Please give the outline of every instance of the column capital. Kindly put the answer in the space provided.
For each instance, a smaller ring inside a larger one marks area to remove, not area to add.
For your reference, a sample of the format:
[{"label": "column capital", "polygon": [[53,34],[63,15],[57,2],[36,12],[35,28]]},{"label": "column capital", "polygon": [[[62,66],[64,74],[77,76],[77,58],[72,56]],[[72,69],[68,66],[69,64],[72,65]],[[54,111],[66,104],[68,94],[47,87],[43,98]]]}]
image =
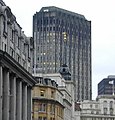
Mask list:
[{"label": "column capital", "polygon": [[27,87],[27,83],[22,81],[24,86],[25,84]]},{"label": "column capital", "polygon": [[15,77],[17,77],[16,73],[15,73],[11,71],[10,72],[10,76]]},{"label": "column capital", "polygon": [[2,66],[4,70],[7,70],[5,71],[10,72],[10,69],[4,65]]},{"label": "column capital", "polygon": [[17,75],[16,74],[16,78],[17,80],[22,82],[24,80],[22,78]]},{"label": "column capital", "polygon": [[4,67],[4,65],[0,60],[0,67]]}]

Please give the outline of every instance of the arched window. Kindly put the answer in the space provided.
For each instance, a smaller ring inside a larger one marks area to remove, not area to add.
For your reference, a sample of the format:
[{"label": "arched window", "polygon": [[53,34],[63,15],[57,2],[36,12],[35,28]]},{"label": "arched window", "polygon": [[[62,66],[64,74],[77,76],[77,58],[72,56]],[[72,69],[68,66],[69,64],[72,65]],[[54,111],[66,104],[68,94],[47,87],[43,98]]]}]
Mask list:
[{"label": "arched window", "polygon": [[110,101],[110,108],[113,108],[113,101]]},{"label": "arched window", "polygon": [[107,113],[107,108],[104,108],[104,115],[108,114]]},{"label": "arched window", "polygon": [[104,101],[103,106],[106,107],[107,107],[107,101]]}]

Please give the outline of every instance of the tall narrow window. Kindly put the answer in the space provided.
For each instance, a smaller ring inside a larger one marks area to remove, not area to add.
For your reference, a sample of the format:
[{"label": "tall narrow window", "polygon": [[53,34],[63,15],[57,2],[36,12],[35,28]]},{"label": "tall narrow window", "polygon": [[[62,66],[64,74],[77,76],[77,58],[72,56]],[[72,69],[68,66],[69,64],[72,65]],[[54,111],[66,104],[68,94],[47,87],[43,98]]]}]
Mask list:
[{"label": "tall narrow window", "polygon": [[40,90],[40,96],[43,96],[44,98],[45,94],[45,90]]},{"label": "tall narrow window", "polygon": [[104,113],[106,116],[107,112],[107,108],[104,108]]},{"label": "tall narrow window", "polygon": [[[6,39],[7,35],[7,22],[5,18],[4,17],[3,24],[3,35]],[[5,12],[5,14],[6,14],[6,13]]]},{"label": "tall narrow window", "polygon": [[47,106],[45,103],[41,103],[40,105],[39,103],[39,112],[46,112]]},{"label": "tall narrow window", "polygon": [[110,108],[113,108],[113,101],[110,101]]},{"label": "tall narrow window", "polygon": [[20,47],[20,38],[18,36],[18,38],[17,45],[19,49]]},{"label": "tall narrow window", "polygon": [[54,98],[54,91],[51,91],[51,98]]},{"label": "tall narrow window", "polygon": [[113,110],[115,109],[111,108],[110,109],[110,115],[113,115]]},{"label": "tall narrow window", "polygon": [[4,51],[7,51],[7,47],[5,43],[4,47]]},{"label": "tall narrow window", "polygon": [[104,107],[107,107],[107,101],[104,101]]}]

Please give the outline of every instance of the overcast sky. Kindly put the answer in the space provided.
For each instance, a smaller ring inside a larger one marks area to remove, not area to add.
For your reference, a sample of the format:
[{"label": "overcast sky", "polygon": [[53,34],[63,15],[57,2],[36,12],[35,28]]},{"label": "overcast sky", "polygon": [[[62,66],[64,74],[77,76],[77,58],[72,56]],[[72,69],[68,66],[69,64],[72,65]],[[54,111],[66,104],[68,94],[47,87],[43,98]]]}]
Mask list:
[{"label": "overcast sky", "polygon": [[16,17],[17,21],[23,29],[26,35],[28,36],[32,36],[32,19],[33,15],[43,7],[48,6],[54,6],[58,7],[74,12],[84,15],[86,19],[92,21],[92,87],[93,99],[95,99],[97,95],[97,85],[102,79],[107,77],[109,75],[115,75],[115,12],[115,0],[4,0],[5,4],[11,8],[11,10]]}]

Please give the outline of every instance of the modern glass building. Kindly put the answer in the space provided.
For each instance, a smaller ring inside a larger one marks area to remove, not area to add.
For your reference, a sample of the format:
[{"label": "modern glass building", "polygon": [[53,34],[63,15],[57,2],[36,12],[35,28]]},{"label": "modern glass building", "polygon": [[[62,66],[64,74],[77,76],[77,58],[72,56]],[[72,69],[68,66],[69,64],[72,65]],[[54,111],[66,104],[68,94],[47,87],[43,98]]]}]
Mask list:
[{"label": "modern glass building", "polygon": [[60,67],[64,64],[68,66],[75,84],[75,97],[77,101],[80,101],[86,99],[92,99],[92,90],[91,69],[91,21],[89,21],[82,15],[72,12],[59,8],[52,6],[50,7],[42,7],[40,11],[35,13],[33,17],[33,34],[35,51],[34,54],[34,61],[33,70],[35,74],[38,73],[54,73],[58,72]]},{"label": "modern glass building", "polygon": [[98,95],[114,95],[115,93],[115,75],[112,75],[108,76],[108,77],[103,79],[103,80],[98,83]]}]

